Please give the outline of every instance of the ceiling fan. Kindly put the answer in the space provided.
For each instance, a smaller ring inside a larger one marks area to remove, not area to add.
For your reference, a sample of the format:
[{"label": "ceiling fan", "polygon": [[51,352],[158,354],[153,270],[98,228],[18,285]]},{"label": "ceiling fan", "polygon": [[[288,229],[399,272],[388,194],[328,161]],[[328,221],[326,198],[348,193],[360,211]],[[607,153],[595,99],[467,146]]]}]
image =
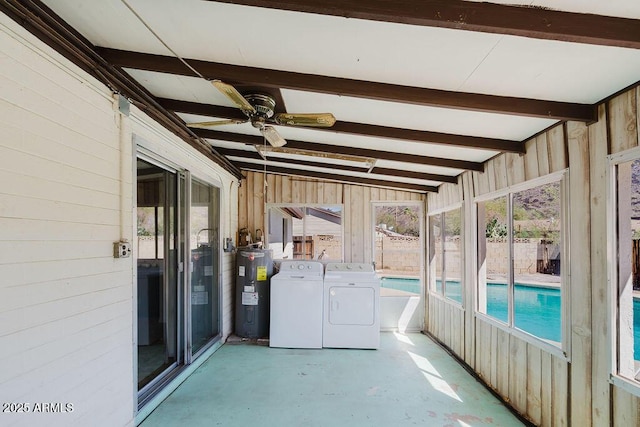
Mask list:
[{"label": "ceiling fan", "polygon": [[243,120],[231,119],[192,123],[186,125],[192,128],[206,128],[220,125],[244,123],[249,122],[260,131],[266,140],[274,147],[280,147],[286,144],[286,141],[271,124],[306,127],[332,127],[337,119],[330,113],[307,113],[303,114],[287,113],[273,114],[276,103],[273,97],[265,94],[254,93],[243,95],[232,86],[219,80],[213,80],[210,82],[248,117]]}]

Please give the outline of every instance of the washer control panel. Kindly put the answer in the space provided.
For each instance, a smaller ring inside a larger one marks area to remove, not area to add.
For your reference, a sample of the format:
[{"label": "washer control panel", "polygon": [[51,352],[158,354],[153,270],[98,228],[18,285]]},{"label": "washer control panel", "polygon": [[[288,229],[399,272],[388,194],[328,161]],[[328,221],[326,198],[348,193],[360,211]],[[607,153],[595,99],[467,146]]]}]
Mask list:
[{"label": "washer control panel", "polygon": [[324,274],[324,267],[322,263],[313,261],[307,261],[302,260],[298,261],[281,261],[279,272],[287,274]]}]

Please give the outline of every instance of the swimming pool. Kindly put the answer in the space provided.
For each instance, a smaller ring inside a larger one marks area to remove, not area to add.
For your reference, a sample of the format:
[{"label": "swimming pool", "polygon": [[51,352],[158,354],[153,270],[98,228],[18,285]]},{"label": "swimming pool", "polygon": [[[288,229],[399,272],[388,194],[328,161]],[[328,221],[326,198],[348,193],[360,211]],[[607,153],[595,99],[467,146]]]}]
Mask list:
[{"label": "swimming pool", "polygon": [[[561,301],[560,288],[546,288],[524,283],[515,283],[515,294],[514,321],[517,328],[543,339],[557,342],[561,341],[562,332],[561,317]],[[486,314],[507,324],[508,318],[508,312],[507,285],[499,283],[487,283],[487,299]],[[416,294],[420,294],[420,283],[418,279],[385,277],[382,281],[382,287],[397,289]],[[634,360],[640,360],[640,299],[634,298],[633,304],[634,322]],[[461,286],[459,281],[446,281],[446,296],[462,304]],[[438,280],[436,284],[436,290],[442,293],[442,283]]]}]

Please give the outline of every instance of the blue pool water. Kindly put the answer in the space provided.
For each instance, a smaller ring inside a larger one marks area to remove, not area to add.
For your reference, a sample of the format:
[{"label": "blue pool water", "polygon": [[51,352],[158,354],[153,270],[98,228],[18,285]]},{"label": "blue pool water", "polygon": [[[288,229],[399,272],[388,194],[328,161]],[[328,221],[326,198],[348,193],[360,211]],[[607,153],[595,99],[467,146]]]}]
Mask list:
[{"label": "blue pool water", "polygon": [[[560,290],[556,288],[545,288],[534,286],[524,283],[515,283],[515,295],[514,318],[516,327],[535,336],[548,340],[559,342],[561,338],[561,301]],[[487,301],[486,314],[503,322],[508,323],[507,292],[507,285],[498,283],[487,283]],[[397,289],[413,293],[420,294],[420,283],[418,279],[400,278],[382,278],[382,287]],[[640,360],[640,299],[634,298],[633,304],[634,320],[634,360]],[[461,303],[462,299],[461,287],[459,281],[446,281],[446,297]],[[442,284],[438,279],[436,283],[436,290],[442,294]]]}]

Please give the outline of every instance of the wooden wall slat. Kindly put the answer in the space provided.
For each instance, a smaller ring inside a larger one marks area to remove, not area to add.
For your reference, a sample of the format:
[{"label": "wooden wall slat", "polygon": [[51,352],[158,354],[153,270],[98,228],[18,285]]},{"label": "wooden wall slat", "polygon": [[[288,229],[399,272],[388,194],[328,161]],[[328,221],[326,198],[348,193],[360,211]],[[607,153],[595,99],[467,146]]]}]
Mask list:
[{"label": "wooden wall slat", "polygon": [[261,229],[264,234],[264,207],[265,187],[264,187],[266,175],[261,173],[259,175],[258,173],[254,182],[254,223],[252,231],[252,235],[254,236],[254,241],[256,236],[255,234],[257,229]]},{"label": "wooden wall slat", "polygon": [[479,195],[480,194],[481,194],[479,189],[480,187],[480,177],[481,173],[476,171],[471,172],[471,173],[473,184],[473,193],[472,193],[474,197]]},{"label": "wooden wall slat", "polygon": [[275,201],[276,187],[276,175],[269,174],[267,177],[267,203],[274,203]]},{"label": "wooden wall slat", "polygon": [[254,213],[256,206],[254,198],[255,184],[255,173],[251,173],[247,175],[246,183],[247,185],[246,192],[247,190],[247,204],[246,208],[247,212],[247,221],[246,226],[253,239],[255,227],[254,220]]},{"label": "wooden wall slat", "polygon": [[296,177],[291,178],[291,182],[292,202],[295,203],[306,203],[305,196],[305,182],[301,180]]},{"label": "wooden wall slat", "polygon": [[[463,275],[463,301],[465,309],[463,313],[463,330],[461,331],[464,342],[464,354],[460,355],[467,363],[473,366],[474,354],[475,347],[474,342],[474,312],[473,308],[474,304],[474,294],[471,290],[474,285],[473,281],[475,276],[473,271],[474,267],[473,263],[464,262]],[[463,199],[465,203],[463,207],[463,238],[465,242],[471,242],[475,233],[474,225],[470,218],[473,218],[475,207],[473,203],[473,174],[466,172],[461,175],[460,181],[463,188]],[[463,253],[466,261],[474,258],[474,249],[473,245],[465,244]]]},{"label": "wooden wall slat", "polygon": [[282,191],[283,193],[282,184],[282,176],[280,175],[276,175],[274,176],[275,180],[274,203],[281,203],[282,201]]},{"label": "wooden wall slat", "polygon": [[373,256],[373,228],[375,220],[372,216],[371,199],[370,193],[371,187],[363,187],[363,192],[361,216],[364,225],[362,232],[363,245],[362,250],[362,257],[360,262],[370,263],[374,261]]},{"label": "wooden wall slat", "polygon": [[501,366],[499,366],[498,357],[491,357],[491,355],[497,355],[499,333],[497,328],[491,326],[490,331],[491,331],[490,338],[490,352],[489,356],[491,360],[490,361],[490,384],[495,386],[498,382],[498,378],[500,374]]},{"label": "wooden wall slat", "polygon": [[571,421],[577,425],[591,425],[591,380],[592,376],[591,365],[591,299],[590,236],[588,232],[591,223],[590,208],[590,188],[589,147],[588,128],[584,123],[569,122],[566,124],[568,139],[568,148],[570,164],[569,173],[571,215],[570,228],[570,237],[571,257],[570,261],[571,281],[571,344],[572,352],[570,397],[571,401],[571,408],[583,408],[579,411],[571,411]]},{"label": "wooden wall slat", "polygon": [[444,304],[442,300],[438,300],[438,329],[439,336],[441,336],[444,343],[447,344],[447,337],[446,318],[447,318],[445,309]]},{"label": "wooden wall slat", "polygon": [[550,167],[549,164],[548,143],[547,138],[547,134],[545,133],[536,137],[536,143],[537,159],[539,176],[543,176],[549,174]]},{"label": "wooden wall slat", "polygon": [[611,153],[616,153],[638,146],[638,120],[636,92],[634,89],[621,94],[609,101],[609,116]]},{"label": "wooden wall slat", "polygon": [[498,328],[495,328],[498,335],[498,344],[497,351],[492,354],[497,354],[497,363],[500,368],[498,371],[498,380],[496,384],[496,388],[503,397],[509,397],[509,383],[510,375],[509,377],[511,359],[510,354],[510,334]]},{"label": "wooden wall slat", "polygon": [[608,334],[609,311],[608,306],[607,229],[602,225],[607,223],[607,208],[606,204],[607,192],[607,171],[608,167],[607,154],[607,132],[606,109],[602,104],[598,109],[598,122],[593,124],[589,128],[591,221],[591,268],[592,294],[592,347],[593,361],[592,375],[593,424],[599,426],[608,426],[610,422],[610,413],[609,354],[612,341]]},{"label": "wooden wall slat", "polygon": [[526,395],[527,387],[527,343],[516,337],[510,337],[510,362],[508,371],[509,379],[509,398],[515,409],[522,413],[526,413],[527,407],[527,399]]},{"label": "wooden wall slat", "polygon": [[507,174],[506,157],[505,155],[500,155],[493,159],[495,177],[496,189],[502,189],[508,186]]},{"label": "wooden wall slat", "polygon": [[536,139],[531,139],[525,143],[526,151],[524,158],[524,162],[525,180],[530,180],[538,177],[539,175],[537,148]]},{"label": "wooden wall slat", "polygon": [[614,387],[613,394],[613,421],[612,425],[615,427],[619,427],[638,426],[640,422],[640,400],[633,395],[619,388]]},{"label": "wooden wall slat", "polygon": [[358,186],[351,186],[351,199],[349,204],[351,213],[351,222],[352,226],[351,231],[351,262],[364,262],[365,256],[364,249],[365,251],[365,230],[355,226],[358,224],[362,224],[364,215],[365,208],[364,187]]},{"label": "wooden wall slat", "polygon": [[489,179],[490,174],[488,170],[488,165],[489,164],[485,165],[485,170],[483,173],[479,173],[479,194],[485,194],[490,192],[491,190]]},{"label": "wooden wall slat", "polygon": [[557,172],[567,168],[568,166],[566,154],[564,126],[561,124],[550,129],[547,133],[547,145],[549,160],[549,172]]},{"label": "wooden wall slat", "polygon": [[345,234],[343,237],[344,241],[343,245],[345,254],[344,262],[352,262],[352,256],[351,256],[353,244],[352,243],[353,237],[353,233],[349,232],[352,230],[352,219],[353,215],[351,210],[352,202],[351,191],[353,187],[345,184],[343,187],[344,209],[343,213],[343,217]]},{"label": "wooden wall slat", "polygon": [[[243,179],[238,190],[238,230],[245,227],[248,227],[248,183],[247,179]],[[235,240],[237,243],[240,236],[236,235]]]},{"label": "wooden wall slat", "polygon": [[541,394],[542,392],[542,376],[541,349],[535,345],[528,344],[527,349],[526,398],[527,401],[526,406],[526,412],[531,421],[533,421],[535,425],[540,425],[542,420]]},{"label": "wooden wall slat", "polygon": [[487,162],[485,169],[485,174],[487,179],[488,185],[488,192],[493,192],[497,190],[498,188],[496,184],[495,164],[494,160],[491,160]]},{"label": "wooden wall slat", "polygon": [[490,337],[487,337],[486,332],[488,325],[484,322],[477,319],[476,322],[476,351],[475,370],[480,377],[487,382],[489,382],[490,374],[486,373],[485,358],[489,351],[490,341],[491,343]]},{"label": "wooden wall slat", "polygon": [[506,153],[506,159],[507,175],[508,185],[514,185],[519,183],[524,182],[525,178],[524,165],[524,156],[520,154],[516,153]]},{"label": "wooden wall slat", "polygon": [[309,180],[305,181],[304,190],[305,192],[304,197],[305,203],[318,203],[320,199],[319,197],[318,186],[319,183],[314,181]]},{"label": "wooden wall slat", "polygon": [[293,201],[292,186],[292,181],[290,177],[286,176],[282,176],[282,191],[280,201],[280,203],[292,203]]},{"label": "wooden wall slat", "polygon": [[[565,360],[555,356],[552,356],[552,395],[551,399],[553,403],[552,410],[552,416],[551,425],[556,426],[568,426],[569,420],[568,412],[569,392],[569,380],[568,365]],[[577,410],[581,408],[581,406],[577,406]],[[580,424],[571,424],[575,426]]]},{"label": "wooden wall slat", "polygon": [[541,381],[540,400],[541,408],[540,425],[545,426],[551,426],[553,417],[552,416],[554,408],[554,404],[552,396],[552,388],[553,380],[552,382],[553,371],[551,354],[543,351],[540,355],[541,363],[540,361],[541,371]]}]

